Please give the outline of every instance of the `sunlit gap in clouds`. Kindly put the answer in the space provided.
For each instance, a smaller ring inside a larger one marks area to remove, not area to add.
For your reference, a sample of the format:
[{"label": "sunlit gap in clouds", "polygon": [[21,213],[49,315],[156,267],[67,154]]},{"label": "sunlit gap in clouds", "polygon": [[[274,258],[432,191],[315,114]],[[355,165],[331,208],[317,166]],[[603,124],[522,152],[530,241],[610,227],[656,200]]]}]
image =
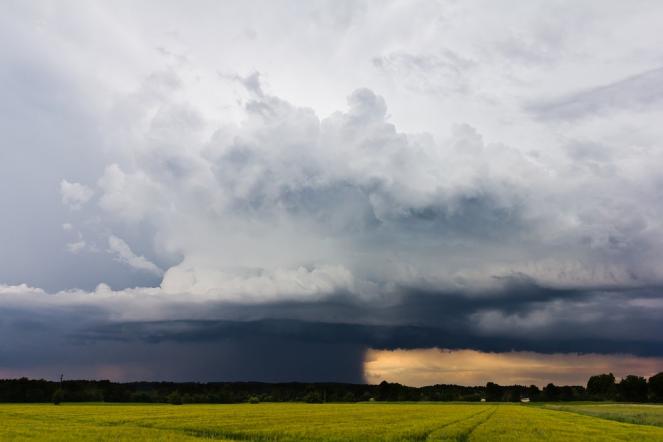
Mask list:
[{"label": "sunlit gap in clouds", "polygon": [[543,386],[550,382],[560,385],[585,385],[589,377],[596,374],[611,372],[620,377],[630,374],[648,377],[658,372],[663,364],[663,357],[641,357],[623,354],[608,355],[567,353],[561,354],[545,354],[530,352],[517,352],[495,353],[472,350],[449,350],[434,348],[424,349],[368,350],[365,357],[364,371],[367,382],[375,384],[384,380],[411,386],[419,386],[439,384],[483,385],[490,381],[505,385],[532,385]]}]

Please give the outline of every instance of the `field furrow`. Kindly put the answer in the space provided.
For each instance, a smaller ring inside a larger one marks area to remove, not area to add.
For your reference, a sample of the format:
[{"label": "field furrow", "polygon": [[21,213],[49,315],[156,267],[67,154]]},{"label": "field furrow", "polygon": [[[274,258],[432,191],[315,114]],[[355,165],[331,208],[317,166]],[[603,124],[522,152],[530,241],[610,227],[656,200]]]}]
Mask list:
[{"label": "field furrow", "polygon": [[456,421],[443,426],[429,435],[427,439],[429,441],[462,441],[466,440],[472,431],[481,424],[490,418],[495,411],[497,407],[492,407],[483,410],[467,418]]}]

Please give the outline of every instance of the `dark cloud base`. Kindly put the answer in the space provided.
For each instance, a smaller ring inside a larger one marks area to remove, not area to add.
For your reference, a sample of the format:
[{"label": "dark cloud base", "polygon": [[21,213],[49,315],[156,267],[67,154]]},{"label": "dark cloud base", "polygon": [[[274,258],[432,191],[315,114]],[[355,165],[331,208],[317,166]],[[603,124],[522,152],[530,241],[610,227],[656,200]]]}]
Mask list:
[{"label": "dark cloud base", "polygon": [[[440,292],[405,291],[389,303],[360,303],[346,295],[340,294],[325,301],[303,302],[284,302],[251,305],[229,304],[206,304],[193,312],[191,304],[171,307],[180,311],[178,320],[130,321],[113,321],[103,309],[71,307],[63,310],[0,309],[0,370],[10,374],[55,378],[62,370],[79,377],[124,380],[225,381],[302,381],[363,382],[366,349],[414,349],[418,348],[473,349],[486,352],[528,351],[542,353],[621,353],[639,356],[663,356],[662,330],[657,309],[631,306],[629,299],[657,300],[658,288],[653,288],[624,292],[549,289],[521,280],[506,283],[505,292],[468,295]],[[480,315],[488,312],[511,319],[491,328],[481,326]],[[517,320],[528,320],[527,327],[518,326]]]},{"label": "dark cloud base", "polygon": [[252,343],[269,342],[271,338],[276,342],[292,342],[298,345],[364,347],[379,349],[408,349],[438,347],[449,349],[473,349],[490,352],[529,351],[543,353],[628,353],[640,356],[663,356],[663,348],[659,340],[614,340],[602,338],[560,339],[535,340],[525,338],[507,338],[473,335],[466,331],[454,331],[441,328],[414,326],[388,326],[336,323],[320,323],[281,319],[266,319],[257,321],[240,322],[234,321],[165,321],[104,324],[69,337],[88,344],[100,344],[105,341],[150,343],[154,344],[173,343],[223,342],[234,341]]}]

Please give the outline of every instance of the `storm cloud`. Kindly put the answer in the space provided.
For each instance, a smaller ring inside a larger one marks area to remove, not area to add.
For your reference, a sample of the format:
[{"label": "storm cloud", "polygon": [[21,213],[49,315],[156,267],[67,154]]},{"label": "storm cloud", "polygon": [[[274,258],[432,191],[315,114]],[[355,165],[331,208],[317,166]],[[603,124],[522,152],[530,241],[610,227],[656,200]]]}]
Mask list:
[{"label": "storm cloud", "polygon": [[[82,376],[122,379],[233,380],[364,380],[365,351],[430,348],[662,356],[663,218],[660,82],[661,36],[650,30],[663,12],[654,2],[626,10],[618,4],[531,2],[506,11],[485,4],[423,1],[408,5],[373,2],[305,4],[286,2],[177,5],[136,5],[10,3],[0,22],[0,60],[6,68],[0,75],[0,126],[4,134],[0,154],[0,241],[0,373],[50,376],[47,371],[59,366]],[[640,36],[626,41],[609,37],[622,32]]]}]

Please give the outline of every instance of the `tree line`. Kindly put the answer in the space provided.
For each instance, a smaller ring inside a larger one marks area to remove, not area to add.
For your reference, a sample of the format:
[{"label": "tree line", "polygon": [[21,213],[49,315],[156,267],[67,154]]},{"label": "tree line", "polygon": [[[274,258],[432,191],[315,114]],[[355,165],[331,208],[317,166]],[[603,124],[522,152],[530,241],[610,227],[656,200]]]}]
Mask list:
[{"label": "tree line", "polygon": [[465,401],[518,402],[526,398],[530,401],[588,401],[663,402],[663,371],[647,379],[643,377],[630,375],[617,382],[613,373],[591,376],[586,386],[557,386],[551,383],[543,387],[514,385],[504,386],[491,382],[484,386],[465,386],[442,384],[420,387],[412,387],[384,381],[378,385],[333,383],[295,383],[225,382],[199,383],[147,382],[118,383],[105,380],[67,380],[60,382],[22,378],[0,380],[0,402],[131,402],[180,404],[188,403],[295,402],[321,403],[326,402],[394,401]]}]

